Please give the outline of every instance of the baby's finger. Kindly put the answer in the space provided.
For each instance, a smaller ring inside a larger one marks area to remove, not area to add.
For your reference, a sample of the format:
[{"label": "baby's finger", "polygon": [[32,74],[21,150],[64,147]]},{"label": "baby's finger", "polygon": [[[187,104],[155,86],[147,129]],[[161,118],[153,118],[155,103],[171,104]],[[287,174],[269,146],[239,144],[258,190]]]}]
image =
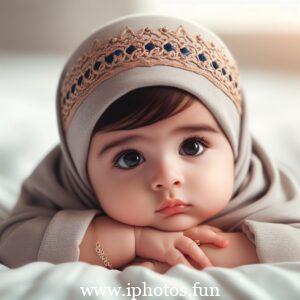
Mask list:
[{"label": "baby's finger", "polygon": [[186,230],[184,231],[187,232],[192,231],[196,229],[199,230],[205,229],[210,230],[217,233],[223,232],[225,231],[223,231],[219,228],[209,225],[200,225],[193,227]]},{"label": "baby's finger", "polygon": [[207,267],[213,266],[209,259],[198,245],[188,237],[182,236],[181,238],[177,240],[176,245],[177,248],[184,253],[188,255],[199,264],[204,268]]},{"label": "baby's finger", "polygon": [[172,248],[166,252],[166,261],[169,265],[173,266],[178,264],[181,263],[190,267],[192,267],[192,266],[185,257],[182,253],[175,248]]},{"label": "baby's finger", "polygon": [[210,243],[215,245],[219,247],[226,247],[228,244],[228,240],[224,237],[211,230],[197,227],[196,227],[191,230],[184,232],[184,236],[185,236],[193,240],[199,240],[199,242],[203,244],[206,243]]},{"label": "baby's finger", "polygon": [[217,227],[216,227],[209,225],[205,224],[207,225],[200,225],[200,227],[205,227],[203,228],[207,227],[206,228],[211,230],[217,233],[220,232],[224,232],[224,231]]}]

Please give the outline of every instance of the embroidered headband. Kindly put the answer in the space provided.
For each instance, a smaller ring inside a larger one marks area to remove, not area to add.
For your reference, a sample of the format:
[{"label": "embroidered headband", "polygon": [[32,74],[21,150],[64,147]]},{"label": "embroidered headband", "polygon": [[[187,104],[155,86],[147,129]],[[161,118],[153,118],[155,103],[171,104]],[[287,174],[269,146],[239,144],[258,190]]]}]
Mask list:
[{"label": "embroidered headband", "polygon": [[239,88],[239,76],[236,64],[226,56],[222,48],[217,48],[212,42],[204,40],[200,35],[192,36],[180,25],[176,31],[169,30],[166,26],[156,30],[147,27],[134,32],[127,25],[121,34],[105,41],[100,41],[95,39],[90,49],[85,53],[79,57],[73,68],[66,73],[61,86],[60,93],[61,116],[64,132],[67,128],[77,109],[87,96],[102,82],[125,70],[139,66],[148,67],[156,65],[165,65],[180,68],[194,72],[205,77],[226,94],[233,102],[236,106],[239,113],[242,113],[241,103],[242,99],[241,92]]}]

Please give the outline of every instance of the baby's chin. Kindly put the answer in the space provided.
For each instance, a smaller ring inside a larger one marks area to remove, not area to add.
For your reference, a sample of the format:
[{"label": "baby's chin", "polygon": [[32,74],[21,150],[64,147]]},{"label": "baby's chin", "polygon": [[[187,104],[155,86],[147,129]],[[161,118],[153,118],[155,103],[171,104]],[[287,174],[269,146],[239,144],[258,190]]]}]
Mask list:
[{"label": "baby's chin", "polygon": [[184,231],[188,229],[196,226],[202,222],[198,219],[193,216],[186,214],[177,214],[171,216],[160,219],[155,222],[150,226],[152,227],[160,230],[167,231]]}]

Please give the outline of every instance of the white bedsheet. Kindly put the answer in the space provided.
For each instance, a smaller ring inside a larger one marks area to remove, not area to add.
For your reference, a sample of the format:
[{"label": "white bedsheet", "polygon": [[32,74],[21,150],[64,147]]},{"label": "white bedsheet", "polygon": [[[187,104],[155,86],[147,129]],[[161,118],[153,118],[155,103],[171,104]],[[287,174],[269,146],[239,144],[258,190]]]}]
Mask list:
[{"label": "white bedsheet", "polygon": [[[160,274],[139,266],[131,266],[122,271],[115,270],[111,271],[99,266],[95,266],[80,262],[55,265],[44,262],[34,262],[13,270],[0,265],[0,299],[28,299],[32,300],[49,299],[63,300],[68,299],[85,299],[84,293],[88,293],[87,288],[91,291],[87,299],[143,299],[147,295],[151,299],[196,299],[202,296],[215,296],[221,299],[239,300],[254,299],[268,300],[281,299],[295,300],[300,298],[300,262],[287,263],[247,265],[233,269],[211,267],[204,271],[195,270],[182,265],[178,265],[172,268],[164,275]],[[111,295],[108,289],[110,287]]]},{"label": "white bedsheet", "polygon": [[[54,265],[43,262],[35,262],[16,269],[10,269],[0,264],[0,300],[21,299],[85,299],[79,287],[123,287],[123,293],[127,293],[128,283],[133,287],[152,287],[153,294],[155,286],[157,293],[166,284],[192,292],[193,285],[198,282],[204,294],[204,287],[218,287],[220,295],[219,299],[300,299],[300,262],[289,263],[248,265],[233,269],[215,268],[199,271],[180,265],[173,267],[164,275],[158,274],[142,267],[132,266],[121,272],[116,270],[110,271],[104,268],[79,262]],[[28,56],[0,56],[0,102],[1,106],[0,129],[0,222],[16,202],[21,182],[38,162],[58,141],[56,130],[54,97],[58,76],[66,57]],[[299,74],[283,74],[246,70],[241,72],[249,101],[251,130],[270,152],[284,163],[300,178],[300,133],[297,129],[300,120]],[[107,294],[101,297],[94,293],[87,299],[134,299],[133,296],[116,295],[111,297]],[[154,296],[150,299],[196,299],[195,296]],[[146,297],[135,298],[142,299]]]}]

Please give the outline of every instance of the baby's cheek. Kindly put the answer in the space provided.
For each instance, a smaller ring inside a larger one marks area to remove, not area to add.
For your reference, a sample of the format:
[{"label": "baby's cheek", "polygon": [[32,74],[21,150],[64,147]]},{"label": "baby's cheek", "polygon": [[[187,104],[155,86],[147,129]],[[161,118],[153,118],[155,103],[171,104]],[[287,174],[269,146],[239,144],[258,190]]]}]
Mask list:
[{"label": "baby's cheek", "polygon": [[219,179],[219,183],[218,188],[215,189],[215,193],[214,197],[215,201],[215,214],[216,214],[225,208],[230,200],[232,195],[234,181],[233,176],[228,175],[223,177]]},{"label": "baby's cheek", "polygon": [[202,212],[204,218],[208,218],[216,214],[224,208],[227,204],[230,199],[232,193],[233,185],[233,180],[232,176],[227,176],[220,171],[211,169],[211,170],[201,174],[197,179],[193,181],[188,190],[192,191],[191,195],[189,192],[188,192],[193,202],[196,202],[199,209],[199,213]]},{"label": "baby's cheek", "polygon": [[234,182],[233,175],[229,173],[223,172],[221,170],[215,174],[214,179],[210,181],[211,198],[215,200],[213,201],[216,201],[216,205],[223,206],[229,201],[232,194],[233,186]]},{"label": "baby's cheek", "polygon": [[105,211],[113,218],[118,221],[130,225],[143,226],[147,226],[149,223],[150,214],[152,210],[152,208],[149,203],[149,200],[143,192],[136,186],[130,189],[130,183],[124,191],[122,188],[122,186],[116,187],[112,190],[106,194],[106,199],[104,203],[105,207],[106,207]]}]

